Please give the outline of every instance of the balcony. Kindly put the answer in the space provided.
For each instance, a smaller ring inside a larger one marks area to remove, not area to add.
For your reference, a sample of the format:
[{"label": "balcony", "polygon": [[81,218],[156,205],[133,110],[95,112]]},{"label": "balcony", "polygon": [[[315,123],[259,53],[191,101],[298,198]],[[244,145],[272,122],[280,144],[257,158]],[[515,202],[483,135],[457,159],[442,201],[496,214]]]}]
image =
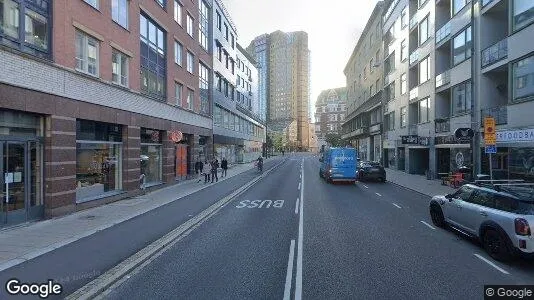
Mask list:
[{"label": "balcony", "polygon": [[408,126],[408,129],[409,135],[418,135],[418,125],[416,124],[412,124]]},{"label": "balcony", "polygon": [[409,25],[409,29],[411,30],[415,27],[417,26],[418,22],[419,21],[417,11],[412,18],[410,20]]},{"label": "balcony", "polygon": [[436,119],[435,122],[435,133],[441,133],[450,132],[450,119]]},{"label": "balcony", "polygon": [[446,85],[450,83],[450,70],[448,70],[436,76],[436,88]]},{"label": "balcony", "polygon": [[435,42],[436,46],[438,44],[447,37],[451,34],[451,21],[449,21],[438,30],[436,31],[435,38]]},{"label": "balcony", "polygon": [[500,107],[495,107],[481,110],[481,126],[483,126],[485,117],[493,117],[495,120],[496,125],[506,125],[507,123],[507,106],[498,106]]},{"label": "balcony", "polygon": [[417,49],[413,51],[410,55],[409,60],[409,64],[411,65],[417,62],[419,58],[419,49]]},{"label": "balcony", "polygon": [[506,38],[483,50],[482,51],[481,60],[481,64],[482,68],[486,67],[499,61],[503,59],[507,58],[508,52],[507,38]]},{"label": "balcony", "polygon": [[418,98],[418,87],[414,87],[414,88],[410,90],[409,96],[409,100],[411,101],[413,100],[417,100]]}]

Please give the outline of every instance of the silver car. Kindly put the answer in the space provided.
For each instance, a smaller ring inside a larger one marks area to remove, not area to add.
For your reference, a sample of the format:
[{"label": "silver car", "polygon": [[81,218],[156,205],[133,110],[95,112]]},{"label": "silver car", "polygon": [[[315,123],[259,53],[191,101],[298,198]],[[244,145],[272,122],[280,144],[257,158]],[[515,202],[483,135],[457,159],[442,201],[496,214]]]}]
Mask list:
[{"label": "silver car", "polygon": [[530,225],[534,223],[534,191],[533,187],[515,186],[496,186],[485,187],[473,184],[466,184],[459,188],[455,193],[443,196],[433,196],[429,206],[431,219],[436,226],[441,227],[451,226],[467,234],[479,239],[489,255],[497,260],[505,261],[518,254],[530,257],[534,256],[534,239]]}]

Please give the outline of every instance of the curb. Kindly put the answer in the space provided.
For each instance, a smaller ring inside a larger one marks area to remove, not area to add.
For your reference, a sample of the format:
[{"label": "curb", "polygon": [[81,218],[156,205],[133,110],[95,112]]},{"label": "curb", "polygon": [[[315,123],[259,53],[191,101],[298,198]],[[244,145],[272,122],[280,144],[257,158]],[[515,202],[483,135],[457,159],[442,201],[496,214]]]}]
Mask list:
[{"label": "curb", "polygon": [[99,298],[111,287],[116,284],[128,279],[127,274],[141,269],[149,263],[158,257],[203,223],[209,219],[229,203],[235,198],[245,192],[261,180],[268,174],[283,164],[286,160],[283,160],[248,183],[213,204],[209,207],[167,234],[140,250],[97,278],[83,286],[64,299],[90,299]]},{"label": "curb", "polygon": [[388,180],[387,182],[388,182],[397,186],[405,189],[408,190],[418,193],[424,196],[431,197],[433,197],[433,195],[429,195],[420,191],[405,186]]}]

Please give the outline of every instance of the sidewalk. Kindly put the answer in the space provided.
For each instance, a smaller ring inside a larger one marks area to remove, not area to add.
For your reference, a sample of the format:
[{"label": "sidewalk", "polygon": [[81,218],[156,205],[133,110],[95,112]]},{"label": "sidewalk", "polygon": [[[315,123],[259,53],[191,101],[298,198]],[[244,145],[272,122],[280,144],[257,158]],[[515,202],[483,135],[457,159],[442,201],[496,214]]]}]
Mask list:
[{"label": "sidewalk", "polygon": [[[139,196],[119,201],[56,218],[28,223],[0,230],[0,271],[1,271],[71,243],[117,224],[121,223],[147,212],[211,186],[212,184],[205,184],[203,175],[199,183],[197,178],[189,180]],[[219,172],[219,182],[240,174],[255,167],[253,163],[246,163],[231,166],[228,170],[227,177],[221,178]],[[265,161],[275,160],[271,158]]]},{"label": "sidewalk", "polygon": [[442,185],[440,180],[427,180],[425,176],[419,175],[410,174],[397,170],[386,168],[386,175],[388,181],[395,184],[431,197],[437,195],[444,195],[455,192],[455,189],[451,188],[452,187]]}]

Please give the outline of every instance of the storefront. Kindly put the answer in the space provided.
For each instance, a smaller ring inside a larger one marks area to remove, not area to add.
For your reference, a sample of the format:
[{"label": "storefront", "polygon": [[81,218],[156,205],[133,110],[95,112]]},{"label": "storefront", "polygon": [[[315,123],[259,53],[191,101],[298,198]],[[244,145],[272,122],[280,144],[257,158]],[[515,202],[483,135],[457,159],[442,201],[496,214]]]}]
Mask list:
[{"label": "storefront", "polygon": [[0,175],[0,220],[0,227],[23,222],[28,220],[41,218],[44,214],[43,179],[43,148],[44,118],[38,115],[6,110],[0,110]]},{"label": "storefront", "polygon": [[429,170],[430,164],[429,166],[430,150],[429,148],[430,144],[430,137],[423,137],[415,135],[409,135],[407,136],[401,136],[401,143],[406,146],[408,153],[408,160],[409,164],[408,173],[413,174],[417,174],[422,175],[426,174]]},{"label": "storefront", "polygon": [[162,182],[162,132],[158,130],[153,129],[141,128],[141,149],[140,153],[141,167],[141,178],[143,178],[143,184],[147,187],[154,185],[161,184]]},{"label": "storefront", "polygon": [[358,141],[358,155],[361,161],[367,161],[370,159],[369,154],[369,144],[370,138],[368,137],[364,137],[366,138],[360,138]]},{"label": "storefront", "polygon": [[383,161],[384,167],[389,168],[396,169],[397,161],[396,153],[395,142],[391,140],[384,140],[383,143]]},{"label": "storefront", "polygon": [[457,172],[462,167],[467,167],[472,168],[472,161],[471,142],[469,139],[463,140],[458,139],[453,135],[448,135],[446,136],[439,136],[435,137],[436,159],[436,169],[438,174],[441,173]]},{"label": "storefront", "polygon": [[79,203],[111,196],[121,192],[122,184],[122,126],[120,125],[85,120],[76,120],[76,202]]}]

